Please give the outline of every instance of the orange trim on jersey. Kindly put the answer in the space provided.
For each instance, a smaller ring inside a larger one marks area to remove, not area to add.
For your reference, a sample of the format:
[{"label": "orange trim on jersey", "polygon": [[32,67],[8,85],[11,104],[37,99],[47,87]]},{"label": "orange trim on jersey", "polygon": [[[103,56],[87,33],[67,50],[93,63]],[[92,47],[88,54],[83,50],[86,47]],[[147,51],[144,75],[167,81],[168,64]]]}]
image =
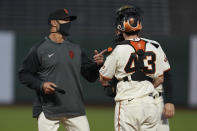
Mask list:
[{"label": "orange trim on jersey", "polygon": [[134,48],[136,51],[136,52],[141,49],[144,51],[145,51],[146,42],[143,40],[139,40],[141,41],[130,41],[130,43]]},{"label": "orange trim on jersey", "polygon": [[161,77],[165,75],[163,74],[162,74],[157,77]]},{"label": "orange trim on jersey", "polygon": [[120,112],[121,106],[121,102],[119,102],[119,106],[118,119],[118,131],[120,131]]},{"label": "orange trim on jersey", "polygon": [[108,81],[112,80],[113,79],[105,76],[102,76],[100,73],[100,77],[101,76],[103,80]]},{"label": "orange trim on jersey", "polygon": [[163,72],[167,72],[171,70],[171,68],[168,69]]},{"label": "orange trim on jersey", "polygon": [[109,52],[110,52],[114,49],[111,47],[110,47],[106,50]]}]

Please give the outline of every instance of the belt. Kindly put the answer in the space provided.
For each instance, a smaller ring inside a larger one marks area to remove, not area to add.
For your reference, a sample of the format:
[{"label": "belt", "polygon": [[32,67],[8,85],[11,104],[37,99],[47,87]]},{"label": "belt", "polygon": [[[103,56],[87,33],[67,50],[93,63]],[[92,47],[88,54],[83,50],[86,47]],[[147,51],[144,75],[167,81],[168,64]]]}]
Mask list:
[{"label": "belt", "polygon": [[154,95],[152,94],[154,93],[148,93],[150,94],[139,97],[135,98],[131,98],[127,100],[125,100],[129,102],[135,99],[143,98],[144,97],[149,96],[153,98],[154,99],[158,96]]},{"label": "belt", "polygon": [[158,96],[157,95],[153,95],[153,93],[149,93],[148,96],[153,97],[154,99]]},{"label": "belt", "polygon": [[149,96],[151,96],[155,99],[162,96],[163,93],[162,92],[158,92],[158,95],[154,95],[153,97],[153,93],[150,93]]},{"label": "belt", "polygon": [[163,93],[161,92],[159,92],[159,97],[162,96]]}]

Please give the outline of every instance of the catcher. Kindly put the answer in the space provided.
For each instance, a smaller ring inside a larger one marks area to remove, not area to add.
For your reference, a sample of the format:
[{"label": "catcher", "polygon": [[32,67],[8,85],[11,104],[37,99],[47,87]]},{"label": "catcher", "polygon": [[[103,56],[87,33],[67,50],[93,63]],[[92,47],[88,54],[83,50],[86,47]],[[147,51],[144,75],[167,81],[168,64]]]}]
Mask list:
[{"label": "catcher", "polygon": [[[170,78],[163,76],[170,70],[170,66],[162,49],[159,43],[155,41],[139,37],[139,32],[141,31],[142,27],[141,19],[142,11],[140,8],[130,5],[126,5],[117,10],[116,15],[116,24],[117,34],[125,39],[121,42],[117,42],[115,47],[107,58],[103,66],[100,70],[100,81],[103,86],[108,87],[106,90],[109,96],[114,96],[116,101],[115,114],[115,120],[114,124],[116,131],[156,131],[158,127],[159,111],[157,106],[154,100],[162,95],[154,88],[165,82],[164,78]],[[115,88],[108,88],[112,85]],[[169,115],[173,116],[174,112]]]}]

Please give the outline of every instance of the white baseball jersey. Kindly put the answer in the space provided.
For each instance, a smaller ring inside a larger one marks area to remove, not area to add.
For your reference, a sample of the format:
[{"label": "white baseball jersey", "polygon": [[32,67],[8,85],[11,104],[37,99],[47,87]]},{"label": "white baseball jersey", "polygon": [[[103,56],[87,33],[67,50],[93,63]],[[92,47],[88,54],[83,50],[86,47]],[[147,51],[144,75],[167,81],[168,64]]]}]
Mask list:
[{"label": "white baseball jersey", "polygon": [[[110,55],[107,57],[105,62],[103,66],[100,70],[100,75],[105,79],[109,80],[113,78],[114,75],[118,80],[120,80],[126,76],[129,76],[135,72],[136,68],[136,64],[138,59],[138,54],[137,56],[136,51],[139,49],[143,49],[145,53],[144,54],[143,60],[144,64],[143,72],[148,76],[149,76],[154,79],[155,78],[160,76],[163,75],[164,71],[169,70],[170,66],[167,59],[165,54],[162,49],[159,43],[155,41],[143,38],[136,38],[131,40],[126,44],[117,45]],[[121,81],[117,84],[117,87],[115,101],[117,101],[134,98],[141,97],[150,93],[155,92],[155,90],[153,84],[148,81],[143,81],[139,82],[130,80],[132,81],[127,82]]]}]

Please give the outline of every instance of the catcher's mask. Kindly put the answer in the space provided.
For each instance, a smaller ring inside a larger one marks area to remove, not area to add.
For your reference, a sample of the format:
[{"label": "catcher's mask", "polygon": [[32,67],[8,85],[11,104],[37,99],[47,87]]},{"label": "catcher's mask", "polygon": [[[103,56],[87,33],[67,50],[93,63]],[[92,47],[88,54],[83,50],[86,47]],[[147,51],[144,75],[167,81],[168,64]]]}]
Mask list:
[{"label": "catcher's mask", "polygon": [[126,32],[133,32],[140,31],[142,28],[141,20],[140,17],[142,13],[143,13],[141,9],[137,7],[129,5],[124,5],[126,6],[123,6],[116,11],[116,28],[121,31]]}]

